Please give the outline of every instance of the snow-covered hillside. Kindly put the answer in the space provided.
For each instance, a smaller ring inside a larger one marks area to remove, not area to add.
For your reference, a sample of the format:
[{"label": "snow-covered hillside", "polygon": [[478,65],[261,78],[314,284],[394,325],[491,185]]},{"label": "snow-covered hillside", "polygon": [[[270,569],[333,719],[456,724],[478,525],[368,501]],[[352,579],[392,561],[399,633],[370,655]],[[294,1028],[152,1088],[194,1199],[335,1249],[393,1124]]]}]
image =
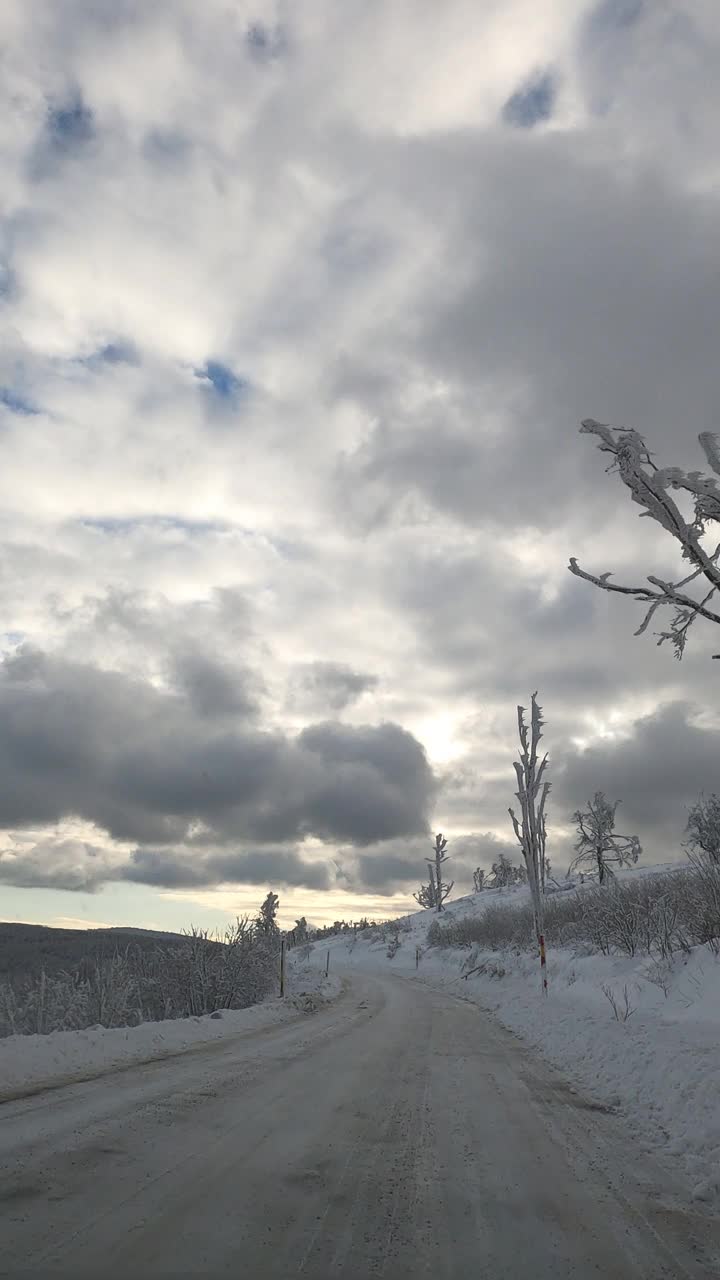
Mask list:
[{"label": "snow-covered hillside", "polygon": [[[481,951],[476,947],[454,948],[427,947],[427,931],[436,914],[422,910],[405,918],[398,933],[400,945],[392,958],[387,955],[393,931],[374,941],[345,935],[316,944],[312,961],[322,967],[330,950],[330,972],[382,969],[449,991],[495,1012],[500,1020],[601,1103],[620,1110],[627,1117],[638,1141],[681,1163],[698,1199],[713,1199],[720,1191],[720,960],[708,946],[697,946],[665,963],[647,956],[579,954],[580,948],[552,947],[548,950],[549,995],[542,997],[538,958],[531,953],[510,949]],[[527,889],[516,887],[473,894],[448,904],[440,919],[446,922],[477,917],[495,903],[523,905],[529,901]],[[618,874],[622,882],[679,869],[673,866],[630,869]],[[616,1001],[617,1018],[609,997]]]}]

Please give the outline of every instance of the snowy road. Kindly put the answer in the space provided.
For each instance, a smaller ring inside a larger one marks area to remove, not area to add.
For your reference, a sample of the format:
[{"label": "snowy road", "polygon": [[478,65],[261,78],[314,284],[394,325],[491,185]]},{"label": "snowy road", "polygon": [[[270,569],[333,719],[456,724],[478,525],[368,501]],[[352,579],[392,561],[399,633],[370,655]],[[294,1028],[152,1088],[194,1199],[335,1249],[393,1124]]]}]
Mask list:
[{"label": "snowy road", "polygon": [[136,1276],[187,1275],[254,1277],[413,1277],[533,1280],[716,1277],[719,1239],[705,1216],[684,1209],[664,1173],[626,1143],[619,1120],[583,1101],[477,1007],[392,976],[354,975],[339,1000],[319,1014],[212,1044],[175,1057],[0,1106],[0,1275]]}]

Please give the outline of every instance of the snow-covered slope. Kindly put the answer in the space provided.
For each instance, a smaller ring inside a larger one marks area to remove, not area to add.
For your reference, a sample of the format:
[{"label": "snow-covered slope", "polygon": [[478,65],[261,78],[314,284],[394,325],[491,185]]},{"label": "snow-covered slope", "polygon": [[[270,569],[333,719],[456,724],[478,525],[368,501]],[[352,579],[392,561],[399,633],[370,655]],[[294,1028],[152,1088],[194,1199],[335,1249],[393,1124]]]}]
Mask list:
[{"label": "snow-covered slope", "polygon": [[[505,1026],[523,1038],[597,1100],[624,1113],[638,1141],[657,1148],[681,1163],[699,1199],[715,1199],[720,1189],[720,961],[708,946],[698,947],[664,967],[648,957],[580,955],[569,949],[548,949],[549,995],[542,998],[538,958],[508,949],[500,951],[427,947],[427,930],[435,915],[424,910],[406,918],[410,929],[399,932],[400,946],[393,958],[387,958],[388,940],[371,942],[341,936],[316,945],[313,961],[323,967],[329,949],[331,974],[356,969],[385,969],[454,993],[495,1012]],[[448,903],[441,920],[478,916],[493,903],[528,903],[527,888],[487,891]],[[677,865],[624,871],[621,880],[677,869]],[[603,986],[615,998],[621,1020],[617,1020]],[[472,968],[480,970],[464,979],[463,973]],[[625,991],[630,1012],[625,1022]]]}]

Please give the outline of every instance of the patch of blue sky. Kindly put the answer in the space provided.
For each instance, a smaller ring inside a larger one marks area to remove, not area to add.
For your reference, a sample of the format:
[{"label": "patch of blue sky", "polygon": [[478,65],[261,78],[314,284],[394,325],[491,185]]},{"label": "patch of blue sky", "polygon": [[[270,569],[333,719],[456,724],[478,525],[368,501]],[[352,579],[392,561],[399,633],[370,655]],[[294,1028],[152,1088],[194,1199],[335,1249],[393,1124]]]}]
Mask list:
[{"label": "patch of blue sky", "polygon": [[22,631],[11,631],[0,633],[0,647],[4,649],[17,647],[26,639],[26,633]]},{"label": "patch of blue sky", "polygon": [[219,400],[227,402],[235,402],[241,395],[249,390],[249,383],[220,361],[210,359],[200,368],[195,368],[195,375],[203,387]]},{"label": "patch of blue sky", "polygon": [[30,416],[38,414],[40,411],[35,404],[27,398],[20,392],[10,387],[0,386],[0,405],[3,405],[12,412],[19,415]]},{"label": "patch of blue sky", "polygon": [[80,146],[91,140],[95,132],[92,112],[86,105],[79,94],[69,99],[66,103],[48,108],[46,128],[50,143],[56,148],[64,150]]},{"label": "patch of blue sky", "polygon": [[107,517],[79,517],[77,523],[113,536],[131,533],[137,529],[151,527],[161,531],[176,531],[184,534],[197,535],[205,535],[226,532],[234,527],[223,521],[195,519],[172,515],[148,515]]},{"label": "patch of blue sky", "polygon": [[554,76],[548,71],[527,82],[508,98],[502,110],[502,118],[505,123],[517,128],[529,129],[550,119],[553,113],[556,94],[556,85]]},{"label": "patch of blue sky", "polygon": [[43,127],[28,158],[28,169],[30,177],[35,180],[42,180],[56,174],[59,166],[81,152],[96,137],[95,122],[92,112],[78,92],[60,102],[49,103]]},{"label": "patch of blue sky", "polygon": [[287,38],[285,30],[281,25],[270,27],[259,21],[250,24],[247,29],[245,39],[251,56],[257,61],[263,62],[276,59],[287,52]]}]

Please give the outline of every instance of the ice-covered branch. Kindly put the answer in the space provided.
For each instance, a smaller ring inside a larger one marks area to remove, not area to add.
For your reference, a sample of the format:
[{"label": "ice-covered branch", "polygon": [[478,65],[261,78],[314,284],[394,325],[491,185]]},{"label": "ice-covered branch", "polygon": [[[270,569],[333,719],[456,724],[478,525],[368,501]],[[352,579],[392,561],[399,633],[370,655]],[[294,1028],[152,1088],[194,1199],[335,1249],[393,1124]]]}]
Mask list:
[{"label": "ice-covered branch", "polygon": [[[650,606],[635,635],[644,633],[658,608],[670,605],[675,611],[668,631],[656,632],[658,645],[669,639],[678,658],[682,657],[689,628],[698,616],[720,624],[720,613],[708,608],[708,603],[720,588],[719,546],[710,554],[700,541],[711,521],[720,522],[720,488],[715,480],[696,471],[687,473],[678,468],[657,469],[642,437],[634,430],[621,428],[617,429],[587,418],[580,428],[581,433],[593,434],[600,438],[599,450],[612,453],[614,460],[609,469],[617,469],[633,500],[644,508],[640,515],[652,518],[670,533],[681,546],[682,556],[694,565],[692,573],[677,582],[666,581],[654,575],[647,575],[649,585],[627,586],[611,582],[611,572],[595,575],[580,568],[575,557],[571,557],[568,566],[571,573],[606,591],[629,595]],[[720,475],[720,449],[713,433],[701,433],[699,440],[710,466]],[[688,524],[667,489],[684,490],[693,496],[696,518]],[[688,583],[702,577],[711,589],[699,599],[682,590]]]}]

